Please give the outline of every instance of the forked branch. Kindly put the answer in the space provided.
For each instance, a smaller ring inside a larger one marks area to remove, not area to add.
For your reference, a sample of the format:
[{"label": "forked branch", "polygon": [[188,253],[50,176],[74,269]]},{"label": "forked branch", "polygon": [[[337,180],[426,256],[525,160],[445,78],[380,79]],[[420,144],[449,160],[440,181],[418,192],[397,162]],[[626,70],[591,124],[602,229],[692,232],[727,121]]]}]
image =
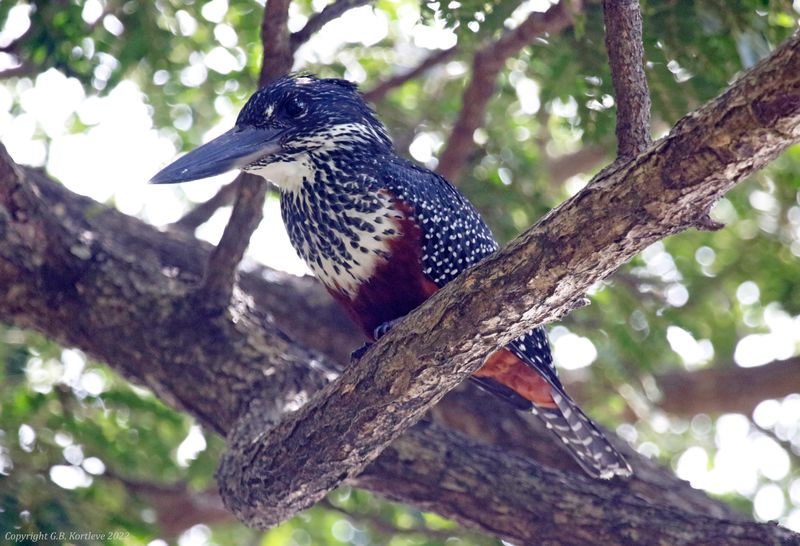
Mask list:
[{"label": "forked branch", "polygon": [[[236,201],[229,221],[217,246],[209,259],[203,284],[198,294],[198,302],[212,309],[224,309],[229,303],[236,280],[236,270],[247,248],[250,238],[263,217],[263,206],[266,194],[266,183],[262,178],[242,173],[238,179]],[[291,0],[267,0],[261,27],[261,36],[264,56],[258,86],[263,87],[288,72],[291,68],[293,61],[293,53],[288,26],[288,11]]]}]

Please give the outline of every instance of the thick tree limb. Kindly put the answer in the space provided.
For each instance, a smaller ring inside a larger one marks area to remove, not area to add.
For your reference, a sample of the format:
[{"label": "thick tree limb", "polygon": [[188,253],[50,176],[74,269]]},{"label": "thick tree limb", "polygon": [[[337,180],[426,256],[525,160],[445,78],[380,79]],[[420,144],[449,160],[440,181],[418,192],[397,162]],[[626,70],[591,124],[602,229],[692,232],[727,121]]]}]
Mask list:
[{"label": "thick tree limb", "polygon": [[644,49],[642,39],[642,18],[638,0],[604,0],[603,5],[605,28],[605,39],[617,107],[617,119],[616,132],[618,144],[618,157],[623,158],[631,158],[644,151],[651,144],[650,131],[650,96],[644,69]]},{"label": "thick tree limb", "polygon": [[36,329],[69,346],[79,346],[95,358],[112,363],[118,371],[136,383],[150,387],[165,401],[196,416],[205,426],[223,435],[259,393],[272,398],[278,416],[283,407],[327,383],[336,366],[320,354],[312,353],[290,341],[264,309],[253,306],[253,298],[272,303],[280,311],[283,300],[289,304],[302,296],[298,284],[266,282],[251,274],[242,273],[243,284],[260,288],[251,296],[235,290],[230,306],[218,313],[197,302],[197,290],[214,247],[180,231],[163,232],[84,197],[77,196],[34,170],[27,169],[23,175],[0,147],[0,317],[20,327]]},{"label": "thick tree limb", "polygon": [[[435,509],[440,509],[442,503],[449,503],[448,513],[467,527],[478,527],[520,544],[563,544],[571,546],[621,545],[635,544],[641,546],[724,544],[728,546],[756,546],[800,544],[800,536],[776,526],[739,521],[723,521],[703,515],[679,511],[645,502],[630,489],[583,477],[566,480],[561,473],[515,457],[499,457],[498,449],[448,434],[432,426],[415,428],[415,434],[402,443],[393,445],[363,474],[355,480],[356,484],[382,491],[391,498],[415,498],[418,506],[426,507],[425,495],[426,485],[432,482],[440,484],[441,494]],[[423,465],[409,467],[408,460],[418,460],[417,447],[435,455]],[[531,493],[523,504],[515,504],[513,492],[516,488]],[[392,467],[391,474],[404,477],[395,482],[385,482],[386,467]],[[567,539],[563,532],[564,526],[570,530]],[[518,476],[524,476],[523,482],[517,481]]]},{"label": "thick tree limb", "polygon": [[448,285],[396,326],[332,384],[270,431],[262,428],[249,415],[237,424],[219,470],[221,492],[229,507],[250,524],[271,525],[312,504],[344,479],[352,478],[447,392],[477,370],[488,353],[534,327],[565,315],[581,300],[585,291],[654,241],[694,226],[723,193],[800,139],[800,36],[799,32],[712,102],[682,119],[670,133],[634,159],[602,172],[584,190],[554,210],[515,241]]},{"label": "thick tree limb", "polygon": [[326,6],[318,13],[312,16],[301,29],[291,35],[290,43],[292,52],[296,51],[299,47],[307,41],[326,24],[339,17],[351,9],[368,4],[371,0],[337,0]]},{"label": "thick tree limb", "polygon": [[531,43],[536,38],[548,33],[557,33],[571,25],[573,13],[581,6],[577,0],[563,0],[544,13],[534,12],[521,24],[513,30],[508,31],[497,40],[478,50],[474,55],[470,80],[462,96],[461,109],[452,130],[445,149],[439,159],[437,171],[446,178],[455,182],[474,148],[473,134],[482,124],[487,106],[494,92],[496,79],[506,60]]},{"label": "thick tree limb", "polygon": [[[195,415],[205,425],[224,434],[238,414],[249,410],[270,426],[286,411],[295,406],[326,381],[328,360],[293,346],[275,326],[270,317],[248,303],[249,296],[237,292],[227,314],[204,316],[186,296],[200,277],[212,247],[179,233],[164,233],[85,198],[78,197],[31,170],[26,181],[0,151],[0,196],[3,210],[17,210],[14,221],[6,222],[0,236],[0,317],[21,327],[34,328],[68,345],[77,345],[93,356],[107,361],[134,381],[150,386],[162,399]],[[545,431],[527,425],[524,419],[490,397],[470,401],[460,392],[455,401],[440,405],[439,415],[452,425],[471,432],[478,428],[480,438],[490,440],[490,431],[504,448],[495,455],[502,460],[510,450],[535,457],[542,456],[547,463],[573,472],[577,470]],[[641,498],[694,512],[731,518],[730,509],[638,458],[635,491]],[[259,275],[243,274],[243,284],[253,288],[252,297],[277,313],[281,324],[287,323],[293,303],[307,297],[313,302],[324,293],[305,278],[287,284],[278,273]],[[53,284],[53,255],[39,234],[40,229],[57,236],[81,271],[71,282]],[[401,466],[386,464],[374,470],[371,479],[390,484],[401,479],[415,463],[406,459]],[[464,514],[450,513],[452,501],[440,497],[440,484],[431,481],[426,506],[452,517],[465,518]],[[424,442],[415,441],[402,450],[423,462],[432,457]],[[40,192],[44,206],[36,210],[9,205],[8,196],[18,196],[10,203],[20,203]],[[38,215],[52,215],[53,225],[38,227]],[[303,336],[310,337],[316,322],[301,326]],[[569,526],[563,526],[565,543],[570,544]],[[527,491],[516,489],[521,498],[527,498]],[[423,492],[419,483],[415,495]]]},{"label": "thick tree limb", "polygon": [[365,100],[375,103],[381,101],[389,91],[404,84],[409,81],[416,78],[431,68],[451,58],[457,52],[457,46],[451,48],[439,51],[430,55],[415,67],[404,73],[392,77],[380,82],[370,90],[363,93]]}]

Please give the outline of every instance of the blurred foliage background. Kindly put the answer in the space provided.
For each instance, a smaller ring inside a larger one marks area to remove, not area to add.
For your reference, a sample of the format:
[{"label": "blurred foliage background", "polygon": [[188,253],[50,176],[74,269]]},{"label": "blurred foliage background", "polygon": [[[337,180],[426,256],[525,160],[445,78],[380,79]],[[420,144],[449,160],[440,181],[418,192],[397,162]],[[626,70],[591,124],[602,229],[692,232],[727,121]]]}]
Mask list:
[{"label": "blurred foliage background", "polygon": [[[712,213],[728,227],[715,233],[688,232],[656,244],[592,291],[593,305],[574,313],[550,332],[567,381],[578,385],[588,412],[684,478],[761,519],[775,519],[800,532],[800,394],[763,401],[750,412],[728,414],[729,400],[711,400],[701,415],[670,414],[659,408],[659,377],[665,374],[759,366],[800,354],[800,148],[794,147],[775,163],[731,192]],[[342,488],[308,512],[267,533],[245,529],[222,511],[213,495],[213,471],[223,442],[73,348],[63,348],[35,333],[0,327],[0,531],[125,530],[124,544],[260,544],[265,546],[326,544],[463,545],[500,544],[431,514],[382,501],[366,492]],[[161,161],[201,143],[211,126],[231,118],[253,90],[262,56],[259,34],[263,3],[256,0],[125,0],[9,1],[0,2],[0,137],[17,160],[59,171],[51,146],[57,138],[91,132],[102,120],[75,109],[50,123],[35,114],[42,104],[65,100],[58,95],[29,100],[48,78],[65,82],[84,104],[107,99],[120,85],[136,91],[147,128],[169,143]],[[509,240],[582,186],[614,156],[614,104],[603,42],[600,2],[587,2],[574,27],[559,35],[541,39],[505,64],[483,128],[474,133],[476,150],[457,185],[477,204],[501,240]],[[407,71],[438,50],[459,44],[455,56],[390,92],[376,107],[402,151],[433,168],[457,114],[473,51],[549,2],[500,0],[418,4],[409,0],[379,0],[330,25],[298,51],[296,68],[357,81],[365,91],[391,75]],[[797,28],[799,2],[762,0],[642,1],[648,75],[653,101],[654,134],[662,134],[681,116],[711,98]],[[295,0],[290,9],[290,27],[296,31],[325,1]],[[148,204],[126,205],[125,196],[110,191],[105,200],[151,220]],[[179,187],[171,210],[177,218],[197,197]],[[200,519],[185,525],[192,512]]]}]

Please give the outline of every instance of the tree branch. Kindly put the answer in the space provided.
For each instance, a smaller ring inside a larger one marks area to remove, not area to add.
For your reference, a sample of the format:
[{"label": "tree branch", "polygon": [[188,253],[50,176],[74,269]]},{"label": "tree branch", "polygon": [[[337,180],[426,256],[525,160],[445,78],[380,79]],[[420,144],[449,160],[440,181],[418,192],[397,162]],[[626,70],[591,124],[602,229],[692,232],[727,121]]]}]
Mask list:
[{"label": "tree branch", "polygon": [[564,0],[543,13],[535,12],[530,14],[526,20],[516,28],[505,33],[496,41],[478,50],[474,55],[471,78],[462,96],[462,105],[444,151],[440,156],[437,171],[443,176],[452,181],[456,180],[469,158],[470,153],[474,147],[473,132],[482,125],[487,106],[495,90],[495,81],[506,60],[517,53],[536,38],[547,33],[557,33],[572,24],[573,11],[580,8],[580,2],[571,0]]},{"label": "tree branch", "polygon": [[[325,295],[322,290],[311,290],[307,282],[281,282],[280,273],[274,272],[266,279],[261,275],[242,273],[242,284],[254,288],[248,295],[236,290],[225,313],[210,313],[196,302],[195,295],[214,247],[184,232],[159,230],[87,198],[72,193],[37,170],[17,168],[0,145],[0,318],[23,328],[33,328],[66,345],[82,347],[96,359],[112,363],[119,372],[137,384],[146,385],[168,403],[197,417],[203,425],[223,435],[250,403],[250,399],[263,393],[272,399],[278,411],[324,385],[337,366],[326,357],[292,343],[265,309],[272,309],[288,325],[292,305],[307,295],[311,304]],[[313,332],[302,332],[302,337],[312,338]],[[264,307],[254,307],[253,300],[261,302]],[[331,309],[329,321],[338,317]],[[317,314],[324,320],[325,311]]]},{"label": "tree branch", "polygon": [[199,227],[208,221],[213,215],[219,209],[232,204],[237,193],[239,178],[221,187],[216,194],[206,201],[196,206],[178,220],[170,224],[171,227],[189,232],[193,232]]},{"label": "tree branch", "polygon": [[677,372],[656,376],[656,382],[662,394],[660,398],[654,401],[664,411],[677,415],[692,416],[701,413],[719,414],[729,412],[751,413],[758,404],[766,399],[777,398],[800,392],[800,357],[794,357],[786,360],[777,361],[755,368],[717,367],[691,372]]},{"label": "tree branch", "polygon": [[365,100],[375,103],[381,101],[389,91],[404,84],[409,81],[416,78],[431,68],[451,58],[457,52],[457,47],[455,46],[448,49],[439,51],[430,55],[415,67],[404,73],[392,77],[380,82],[370,90],[363,93]]},{"label": "tree branch", "polygon": [[[218,245],[210,257],[202,286],[198,293],[197,303],[211,309],[224,309],[230,300],[236,280],[236,269],[247,248],[250,238],[263,217],[263,206],[266,194],[266,182],[260,177],[243,173],[237,179],[237,198],[231,216]],[[291,0],[269,0],[265,7],[261,30],[261,36],[264,56],[258,85],[262,87],[285,74],[291,69],[293,58],[288,27],[288,11]]]},{"label": "tree branch", "polygon": [[264,87],[272,81],[286,74],[291,70],[294,60],[293,55],[294,51],[291,45],[291,37],[288,27],[288,11],[291,0],[268,0],[265,6],[261,29],[261,38],[263,49],[263,59],[259,81],[259,87]]},{"label": "tree branch", "polygon": [[224,309],[230,300],[236,278],[236,270],[246,251],[251,237],[263,217],[263,207],[266,195],[267,183],[263,178],[243,173],[237,177],[238,185],[237,199],[229,221],[217,246],[210,256],[204,281],[199,293],[202,304],[214,309]]},{"label": "tree branch", "polygon": [[[676,371],[649,376],[647,380],[654,380],[657,390],[646,389],[641,398],[643,413],[628,406],[623,418],[632,420],[647,414],[647,404],[675,416],[690,418],[698,414],[720,415],[724,413],[741,413],[749,416],[763,400],[781,398],[800,391],[800,357],[793,357],[786,360],[776,361],[754,368],[742,368],[730,363],[717,364],[712,367],[694,371]],[[589,395],[586,391],[589,385],[581,381],[570,381],[570,374],[562,379],[571,395],[579,402],[586,400]]]},{"label": "tree branch", "polygon": [[[354,483],[383,493],[390,498],[414,499],[415,505],[440,511],[443,504],[448,505],[447,513],[467,527],[483,529],[508,540],[523,544],[567,544],[571,546],[621,545],[658,546],[666,544],[673,546],[723,543],[727,546],[783,546],[800,544],[800,536],[772,524],[761,524],[736,520],[723,520],[648,503],[636,494],[634,486],[614,485],[580,476],[567,479],[564,474],[513,456],[506,456],[496,448],[472,442],[432,426],[416,427],[404,442],[393,445]],[[429,483],[439,483],[441,492],[435,503],[429,503],[425,492]],[[421,450],[430,455],[423,465],[407,465],[410,460],[419,461]],[[521,504],[513,492],[519,489],[527,491],[529,495]],[[398,476],[397,480],[387,480],[387,475]]]},{"label": "tree branch", "polygon": [[644,151],[651,144],[650,131],[650,96],[644,69],[644,49],[642,39],[642,18],[638,0],[603,0],[604,21],[606,29],[605,38],[617,106],[617,121],[616,132],[618,143],[618,157],[623,158],[631,158]]},{"label": "tree branch", "polygon": [[291,35],[291,52],[296,51],[300,46],[306,42],[325,25],[335,19],[342,16],[346,12],[354,8],[368,4],[371,0],[338,0],[326,6],[318,13],[312,16],[306,23],[303,28]]},{"label": "tree branch", "polygon": [[693,226],[728,189],[800,139],[800,36],[799,32],[717,98],[679,121],[670,134],[631,161],[602,172],[582,191],[556,209],[511,244],[453,281],[394,327],[336,381],[271,430],[256,425],[252,415],[243,417],[229,437],[229,448],[221,462],[218,477],[225,502],[242,519],[257,526],[270,526],[312,504],[343,480],[354,477],[404,430],[413,424],[448,391],[475,372],[489,353],[536,326],[559,318],[574,308],[589,288],[653,242]]}]

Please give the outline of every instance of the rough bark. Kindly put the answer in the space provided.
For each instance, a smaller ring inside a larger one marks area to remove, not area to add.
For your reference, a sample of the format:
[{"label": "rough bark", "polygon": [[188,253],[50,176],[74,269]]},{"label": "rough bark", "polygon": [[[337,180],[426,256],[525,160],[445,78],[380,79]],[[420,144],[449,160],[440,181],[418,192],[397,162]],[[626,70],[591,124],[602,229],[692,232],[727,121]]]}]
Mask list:
[{"label": "rough bark", "polygon": [[696,225],[724,192],[800,138],[800,34],[795,35],[716,99],[682,119],[667,136],[634,159],[600,173],[583,191],[564,203],[512,243],[448,285],[397,325],[336,381],[270,431],[252,423],[248,417],[238,424],[218,472],[224,499],[244,520],[268,526],[318,500],[342,480],[354,477],[405,429],[414,423],[449,390],[475,372],[489,352],[536,326],[561,317],[579,304],[586,290],[654,241]]},{"label": "rough bark", "polygon": [[639,6],[639,0],[604,0],[603,5],[605,28],[605,41],[608,54],[617,108],[617,118],[616,133],[618,144],[618,157],[623,158],[630,158],[644,151],[650,144],[650,96],[644,69],[644,49],[642,39],[642,18]]},{"label": "rough bark", "polygon": [[288,11],[291,0],[268,0],[265,6],[261,29],[261,37],[264,54],[259,80],[259,87],[264,87],[272,81],[284,75],[291,70],[294,59],[290,33],[288,29]]},{"label": "rough bark", "polygon": [[[724,520],[647,503],[625,486],[611,487],[606,483],[581,476],[567,479],[560,473],[516,457],[498,457],[498,449],[448,434],[432,426],[418,428],[402,443],[394,444],[354,483],[381,491],[391,498],[412,500],[421,507],[439,510],[446,502],[450,516],[467,526],[488,530],[498,536],[523,544],[584,546],[609,545],[672,546],[710,544],[723,544],[727,546],[756,546],[800,544],[800,536],[774,525],[734,520]],[[425,493],[430,482],[439,484],[440,496],[435,504],[427,504]],[[432,457],[419,466],[419,448],[423,446]],[[403,477],[396,481],[386,482],[386,473]],[[529,492],[523,501],[515,493],[519,488]],[[565,540],[564,527],[569,527],[569,537]]]},{"label": "rough bark", "polygon": [[[194,298],[210,248],[180,234],[160,234],[143,224],[42,181],[34,185],[0,153],[0,317],[17,325],[34,328],[66,344],[78,346],[107,361],[133,379],[148,385],[163,399],[196,415],[205,424],[224,434],[238,420],[236,438],[244,438],[274,424],[285,411],[293,409],[328,379],[334,363],[297,345],[275,326],[275,321],[246,294],[237,291],[229,308],[216,315],[202,315]],[[431,331],[427,347],[436,347],[433,355],[420,355],[424,365],[465,345],[476,357],[578,297],[591,276],[610,270],[647,239],[653,240],[690,225],[699,215],[693,204],[706,206],[741,177],[764,164],[789,142],[797,140],[800,111],[797,35],[718,100],[681,122],[671,135],[631,162],[604,174],[597,181],[484,267],[472,271],[457,287],[446,291],[415,316],[436,323],[431,315],[454,299],[465,303],[461,317],[441,316],[442,331]],[[488,530],[496,528],[475,515],[462,514],[437,483],[418,483],[413,495],[398,488],[396,495]],[[428,435],[445,435],[436,427],[412,430],[393,445],[424,465],[431,452],[438,453]],[[399,465],[386,460],[392,450],[377,460],[363,483],[399,483],[417,463],[404,458]],[[552,275],[568,273],[546,298],[541,297],[547,286],[554,286],[551,276],[535,279],[536,255],[547,261],[560,252],[568,253]],[[513,464],[511,455],[498,451],[493,455],[492,469],[504,468],[511,483],[522,483],[529,468]],[[548,523],[534,520],[503,531],[504,536],[522,541]],[[401,324],[364,359],[368,363],[406,334],[410,328]],[[514,506],[544,501],[517,486],[503,495],[514,495]],[[730,529],[725,522],[706,528],[708,543]],[[450,458],[447,468],[457,475],[471,472],[460,458]],[[580,232],[582,220],[570,229],[576,210],[588,215],[592,230]],[[481,306],[474,294],[485,287],[488,294],[505,294]],[[759,526],[776,541],[795,539],[770,526]],[[418,383],[418,378],[405,376],[395,384],[402,389]],[[401,348],[400,356],[410,357],[423,347]],[[460,374],[467,374],[469,366],[462,357],[456,364]],[[471,343],[460,339],[469,330],[480,334]],[[451,382],[454,372],[442,365],[443,381]],[[609,488],[604,497],[613,499],[613,484],[592,484]],[[664,491],[650,502],[670,503]],[[504,280],[502,259],[512,268]],[[706,510],[723,510],[709,500]],[[561,475],[561,479],[582,481],[582,477]],[[282,504],[283,517],[295,508]],[[626,535],[620,532],[614,543],[624,543]],[[612,218],[604,212],[610,208],[620,213]],[[268,505],[262,518],[275,516]],[[386,363],[403,359],[389,354]],[[587,242],[586,232],[599,235]],[[633,463],[640,475],[643,463]],[[509,305],[497,313],[497,304]],[[488,312],[498,318],[485,321]],[[561,543],[573,543],[562,534]]]}]

